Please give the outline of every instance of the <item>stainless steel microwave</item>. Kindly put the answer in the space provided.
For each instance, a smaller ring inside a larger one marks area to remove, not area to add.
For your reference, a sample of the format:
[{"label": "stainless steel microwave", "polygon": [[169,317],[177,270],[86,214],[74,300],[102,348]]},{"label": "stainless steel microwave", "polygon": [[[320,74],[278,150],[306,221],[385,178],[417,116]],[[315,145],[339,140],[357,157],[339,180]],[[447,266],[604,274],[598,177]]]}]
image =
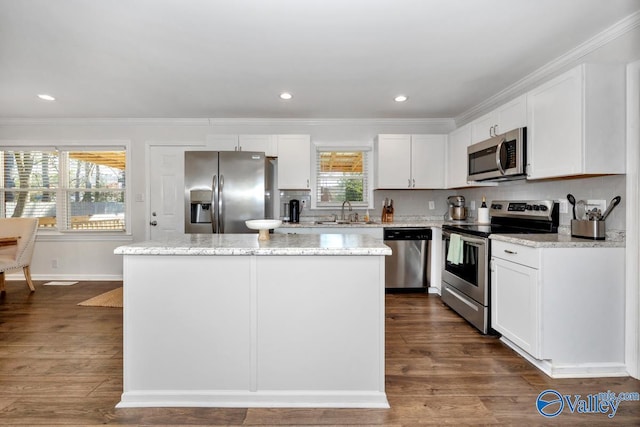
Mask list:
[{"label": "stainless steel microwave", "polygon": [[526,173],[526,128],[519,128],[491,138],[482,142],[470,145],[467,150],[468,154],[468,181],[483,181],[492,180],[494,181],[516,179],[524,178]]}]

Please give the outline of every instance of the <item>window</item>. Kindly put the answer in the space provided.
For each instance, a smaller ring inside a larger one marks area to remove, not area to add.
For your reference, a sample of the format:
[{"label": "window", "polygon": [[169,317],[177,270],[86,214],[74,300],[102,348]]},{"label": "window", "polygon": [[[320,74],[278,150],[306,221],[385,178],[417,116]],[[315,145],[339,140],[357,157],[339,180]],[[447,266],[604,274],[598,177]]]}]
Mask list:
[{"label": "window", "polygon": [[368,170],[369,150],[358,149],[339,151],[334,151],[318,148],[316,155],[316,207],[334,207],[341,206],[344,201],[349,201],[353,207],[369,207],[370,194]]},{"label": "window", "polygon": [[37,150],[7,149],[0,151],[0,166],[3,171],[0,181],[0,217],[35,217],[40,219],[40,228],[55,229],[62,231],[98,230],[125,231],[125,188],[126,150],[121,147],[77,149],[41,148]]}]

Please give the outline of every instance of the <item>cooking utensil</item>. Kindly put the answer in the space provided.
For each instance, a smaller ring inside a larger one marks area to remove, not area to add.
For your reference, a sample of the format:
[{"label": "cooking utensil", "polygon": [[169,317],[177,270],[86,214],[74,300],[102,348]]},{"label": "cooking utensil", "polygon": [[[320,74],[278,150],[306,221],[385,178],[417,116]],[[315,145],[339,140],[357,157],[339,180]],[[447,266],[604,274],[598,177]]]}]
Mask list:
[{"label": "cooking utensil", "polygon": [[597,220],[601,220],[602,216],[602,214],[600,210],[596,208],[593,208],[591,211],[587,212],[588,220],[593,221]]},{"label": "cooking utensil", "polygon": [[580,220],[584,220],[587,219],[587,202],[584,200],[579,200],[575,205],[575,211],[576,219]]},{"label": "cooking utensil", "polygon": [[576,201],[575,197],[571,194],[568,194],[567,197],[568,201],[572,204],[573,212],[573,218],[574,220],[577,219],[576,214],[576,209],[575,204],[576,206]]},{"label": "cooking utensil", "polygon": [[604,221],[609,215],[613,209],[613,208],[619,204],[621,200],[621,196],[615,196],[611,201],[608,208],[605,211],[602,215],[602,216],[601,220]]}]

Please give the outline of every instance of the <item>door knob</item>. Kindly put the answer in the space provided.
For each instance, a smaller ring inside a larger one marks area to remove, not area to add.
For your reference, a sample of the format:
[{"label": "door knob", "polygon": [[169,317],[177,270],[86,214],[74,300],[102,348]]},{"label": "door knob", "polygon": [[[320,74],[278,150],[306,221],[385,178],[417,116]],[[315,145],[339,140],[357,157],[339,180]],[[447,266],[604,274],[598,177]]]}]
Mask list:
[{"label": "door knob", "polygon": [[157,221],[153,220],[155,221],[151,221],[150,224],[152,226],[157,226]]}]

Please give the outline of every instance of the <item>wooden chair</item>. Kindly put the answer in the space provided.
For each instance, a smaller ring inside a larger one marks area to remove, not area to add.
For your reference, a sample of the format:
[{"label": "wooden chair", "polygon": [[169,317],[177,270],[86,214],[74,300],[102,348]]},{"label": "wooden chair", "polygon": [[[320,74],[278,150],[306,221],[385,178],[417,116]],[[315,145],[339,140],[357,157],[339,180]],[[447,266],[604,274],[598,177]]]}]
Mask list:
[{"label": "wooden chair", "polygon": [[36,291],[31,279],[30,268],[38,226],[38,218],[7,218],[5,219],[0,219],[0,293],[5,293],[5,271],[22,268],[28,285],[31,291]]}]

